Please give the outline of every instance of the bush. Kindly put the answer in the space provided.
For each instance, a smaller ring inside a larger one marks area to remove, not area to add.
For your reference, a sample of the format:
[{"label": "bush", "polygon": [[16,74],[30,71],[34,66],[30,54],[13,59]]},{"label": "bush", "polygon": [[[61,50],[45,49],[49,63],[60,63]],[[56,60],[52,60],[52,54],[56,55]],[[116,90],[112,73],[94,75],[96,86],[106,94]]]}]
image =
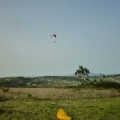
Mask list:
[{"label": "bush", "polygon": [[0,89],[4,92],[9,92],[9,88],[7,87],[3,87]]},{"label": "bush", "polygon": [[107,88],[111,88],[120,89],[120,83],[116,82],[102,82],[95,85],[98,87]]}]

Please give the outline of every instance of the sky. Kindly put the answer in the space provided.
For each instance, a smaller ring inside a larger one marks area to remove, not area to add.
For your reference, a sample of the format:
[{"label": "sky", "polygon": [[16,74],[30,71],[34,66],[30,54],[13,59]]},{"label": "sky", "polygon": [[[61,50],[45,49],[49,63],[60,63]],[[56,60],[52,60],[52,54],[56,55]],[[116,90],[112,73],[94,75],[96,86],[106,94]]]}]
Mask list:
[{"label": "sky", "polygon": [[[56,75],[69,75],[74,74],[80,65],[89,69],[92,73],[113,74],[120,74],[120,53],[119,55],[120,47],[120,0],[0,0],[0,77],[21,76],[44,76],[49,75],[53,76]],[[49,36],[52,34],[56,34],[58,36],[55,38]]]}]

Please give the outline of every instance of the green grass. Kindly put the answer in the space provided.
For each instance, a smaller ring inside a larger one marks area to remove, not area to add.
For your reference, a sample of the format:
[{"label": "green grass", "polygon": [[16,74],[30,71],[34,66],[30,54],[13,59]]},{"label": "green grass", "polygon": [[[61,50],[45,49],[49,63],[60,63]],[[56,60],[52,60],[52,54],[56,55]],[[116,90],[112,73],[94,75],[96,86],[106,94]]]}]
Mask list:
[{"label": "green grass", "polygon": [[62,107],[68,114],[68,115],[72,117],[72,120],[120,120],[120,92],[117,88],[117,90],[113,89],[94,89],[90,88],[86,89],[85,88],[79,89],[66,89],[58,88],[60,89],[52,88],[11,88],[7,91],[5,91],[1,89],[0,94],[0,120],[58,120],[56,115],[58,110]]},{"label": "green grass", "polygon": [[89,99],[71,100],[31,100],[23,100],[9,101],[1,102],[0,105],[0,120],[57,120],[57,119],[56,115],[59,108],[63,108],[73,119],[74,120],[119,120],[120,118],[120,99],[119,97],[117,98],[109,98],[93,99]]}]

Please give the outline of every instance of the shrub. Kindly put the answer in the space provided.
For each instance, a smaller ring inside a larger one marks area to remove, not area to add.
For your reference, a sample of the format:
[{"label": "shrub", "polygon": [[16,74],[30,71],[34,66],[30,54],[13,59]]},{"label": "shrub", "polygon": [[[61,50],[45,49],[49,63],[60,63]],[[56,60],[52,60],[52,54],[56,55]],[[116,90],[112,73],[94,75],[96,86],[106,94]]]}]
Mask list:
[{"label": "shrub", "polygon": [[116,82],[102,82],[95,85],[98,87],[107,88],[111,88],[120,89],[120,83]]}]

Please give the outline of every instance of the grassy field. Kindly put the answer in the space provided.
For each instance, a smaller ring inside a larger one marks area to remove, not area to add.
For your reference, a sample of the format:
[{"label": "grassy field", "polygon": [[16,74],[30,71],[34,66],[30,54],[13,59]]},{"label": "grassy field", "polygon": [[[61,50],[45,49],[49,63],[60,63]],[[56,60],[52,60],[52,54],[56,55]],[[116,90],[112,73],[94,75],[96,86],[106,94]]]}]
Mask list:
[{"label": "grassy field", "polygon": [[75,88],[64,89],[62,88],[8,88],[10,89],[5,88],[1,88],[0,91],[0,120],[58,120],[56,115],[58,110],[62,107],[68,114],[68,115],[72,117],[72,120],[120,120],[120,90],[118,89],[106,89],[86,88],[77,89]]}]

